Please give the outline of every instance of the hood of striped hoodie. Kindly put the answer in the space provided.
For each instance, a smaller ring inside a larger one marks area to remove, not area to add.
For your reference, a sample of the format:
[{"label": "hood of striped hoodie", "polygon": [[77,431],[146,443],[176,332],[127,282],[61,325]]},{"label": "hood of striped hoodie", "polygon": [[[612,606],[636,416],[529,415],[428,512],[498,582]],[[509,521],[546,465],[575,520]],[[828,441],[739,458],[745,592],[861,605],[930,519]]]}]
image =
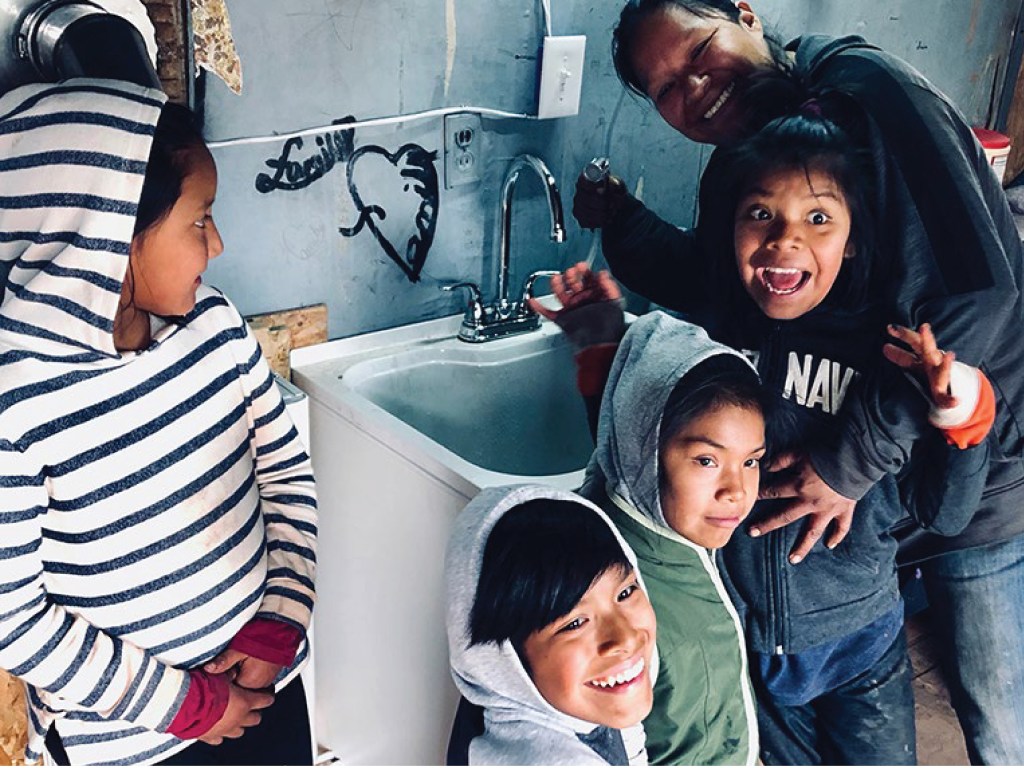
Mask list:
[{"label": "hood of striped hoodie", "polygon": [[0,274],[8,270],[0,312],[0,343],[6,346],[31,349],[39,354],[84,360],[118,358],[113,339],[113,323],[127,266],[133,230],[155,126],[166,98],[162,92],[115,80],[71,80],[58,84],[36,84],[16,89],[0,97]]}]

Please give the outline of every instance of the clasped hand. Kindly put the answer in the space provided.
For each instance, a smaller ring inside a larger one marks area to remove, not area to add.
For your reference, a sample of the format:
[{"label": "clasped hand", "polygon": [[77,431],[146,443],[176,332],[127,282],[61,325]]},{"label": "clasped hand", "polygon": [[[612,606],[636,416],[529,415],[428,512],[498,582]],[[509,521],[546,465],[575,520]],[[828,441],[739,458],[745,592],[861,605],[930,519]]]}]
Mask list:
[{"label": "clasped hand", "polygon": [[218,722],[198,740],[213,745],[220,745],[224,738],[237,738],[243,735],[245,728],[257,725],[261,720],[260,710],[267,708],[274,702],[274,696],[271,687],[283,666],[252,657],[240,651],[228,648],[203,666],[203,671],[209,674],[223,674],[229,677],[229,700],[226,710]]}]

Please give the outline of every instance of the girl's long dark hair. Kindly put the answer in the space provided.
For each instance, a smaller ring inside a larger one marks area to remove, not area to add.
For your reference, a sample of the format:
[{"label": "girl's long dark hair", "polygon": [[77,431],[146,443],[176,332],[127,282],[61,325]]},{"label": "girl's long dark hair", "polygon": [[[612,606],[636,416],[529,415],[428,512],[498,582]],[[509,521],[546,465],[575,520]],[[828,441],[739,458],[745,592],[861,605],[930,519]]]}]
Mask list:
[{"label": "girl's long dark hair", "polygon": [[138,205],[133,237],[143,233],[166,216],[180,196],[183,182],[190,171],[196,150],[205,150],[205,144],[197,117],[191,110],[184,106],[169,102],[163,107],[155,129],[143,187]]}]

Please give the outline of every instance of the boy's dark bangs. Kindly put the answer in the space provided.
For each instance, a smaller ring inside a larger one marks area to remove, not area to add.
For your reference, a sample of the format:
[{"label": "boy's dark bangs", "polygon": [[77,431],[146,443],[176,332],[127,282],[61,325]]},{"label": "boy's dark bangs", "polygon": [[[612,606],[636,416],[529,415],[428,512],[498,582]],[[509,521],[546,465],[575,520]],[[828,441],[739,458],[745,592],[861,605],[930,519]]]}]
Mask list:
[{"label": "boy's dark bangs", "polygon": [[506,513],[492,531],[485,549],[479,582],[470,620],[471,644],[509,640],[518,646],[529,635],[571,612],[598,578],[612,567],[628,572],[632,567],[611,529],[590,509],[571,501],[540,499],[522,504]]}]

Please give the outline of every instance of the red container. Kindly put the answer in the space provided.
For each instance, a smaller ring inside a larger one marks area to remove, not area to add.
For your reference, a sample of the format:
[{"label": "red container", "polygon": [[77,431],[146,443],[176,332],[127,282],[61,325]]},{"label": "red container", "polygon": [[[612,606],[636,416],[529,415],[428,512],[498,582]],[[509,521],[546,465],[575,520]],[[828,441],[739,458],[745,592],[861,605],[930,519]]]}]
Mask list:
[{"label": "red container", "polygon": [[974,126],[973,131],[984,149],[986,156],[1001,184],[1004,179],[1007,162],[1011,147],[1011,141],[1010,137],[995,131]]}]

